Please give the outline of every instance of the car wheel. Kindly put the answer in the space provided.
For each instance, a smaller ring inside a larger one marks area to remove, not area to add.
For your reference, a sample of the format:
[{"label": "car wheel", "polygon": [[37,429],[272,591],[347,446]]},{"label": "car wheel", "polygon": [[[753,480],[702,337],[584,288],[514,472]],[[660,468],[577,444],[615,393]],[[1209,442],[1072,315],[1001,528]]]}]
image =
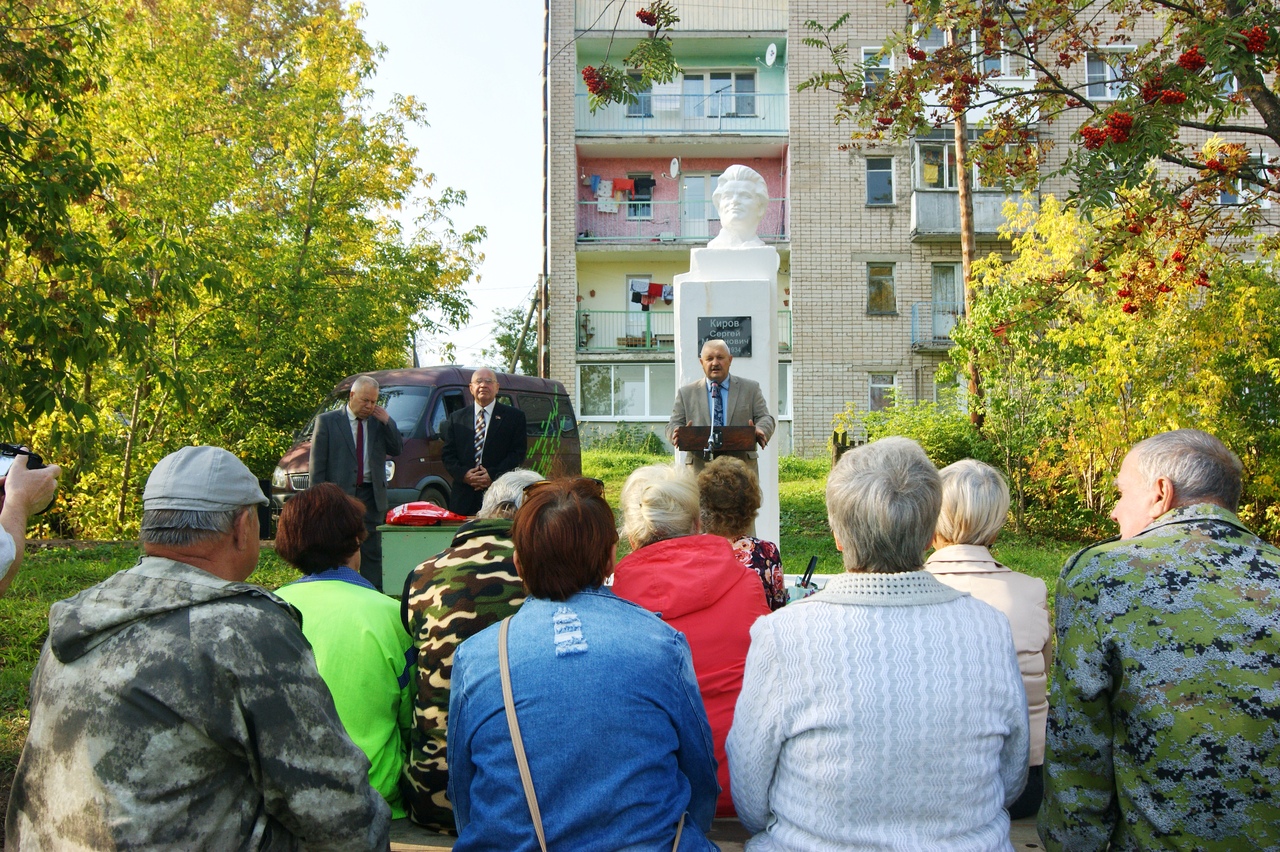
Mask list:
[{"label": "car wheel", "polygon": [[447,508],[448,502],[447,498],[439,488],[434,486],[430,486],[423,489],[420,495],[420,500],[426,502],[430,502],[442,508]]}]

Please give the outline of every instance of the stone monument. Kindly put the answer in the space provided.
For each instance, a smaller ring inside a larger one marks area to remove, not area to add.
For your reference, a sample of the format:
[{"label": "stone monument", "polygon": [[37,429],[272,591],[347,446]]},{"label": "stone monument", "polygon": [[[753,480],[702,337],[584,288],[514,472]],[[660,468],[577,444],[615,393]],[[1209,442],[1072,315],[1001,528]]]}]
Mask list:
[{"label": "stone monument", "polygon": [[[704,340],[715,337],[725,340],[733,356],[730,377],[737,375],[758,382],[774,418],[778,401],[778,335],[777,280],[779,256],[775,248],[765,245],[756,234],[768,204],[768,188],[762,176],[745,165],[731,165],[719,178],[712,199],[720,214],[721,231],[706,247],[692,249],[690,271],[674,278],[675,359],[677,367],[677,388],[704,378],[698,358]],[[776,440],[771,440],[758,454],[758,472],[763,501],[754,527],[757,538],[779,542],[778,455]],[[678,461],[686,461],[678,451]]]}]

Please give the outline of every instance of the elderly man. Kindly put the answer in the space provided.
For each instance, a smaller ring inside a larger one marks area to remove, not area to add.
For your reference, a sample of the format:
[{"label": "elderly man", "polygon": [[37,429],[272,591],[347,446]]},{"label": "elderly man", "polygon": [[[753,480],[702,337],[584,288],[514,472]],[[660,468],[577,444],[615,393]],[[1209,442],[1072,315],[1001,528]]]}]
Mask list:
[{"label": "elderly man", "polygon": [[47,506],[57,491],[57,478],[62,471],[56,464],[36,469],[28,469],[28,455],[20,452],[12,456],[6,475],[0,477],[0,598],[5,593],[17,574],[25,552],[25,530],[29,518]]},{"label": "elderly man", "polygon": [[530,485],[544,478],[536,472],[519,468],[504,475],[485,490],[483,502],[476,519],[460,526],[449,548],[418,566],[407,578],[401,605],[402,620],[417,650],[417,686],[414,702],[414,723],[410,737],[410,755],[402,783],[402,796],[412,820],[435,830],[453,833],[456,825],[447,793],[446,737],[453,655],[458,644],[516,611],[525,598],[524,588],[513,562],[512,519]]},{"label": "elderly man", "polygon": [[519,409],[496,401],[499,386],[495,373],[486,367],[474,371],[469,385],[474,403],[450,414],[442,430],[442,462],[453,479],[448,508],[458,514],[472,516],[480,509],[485,492],[492,482],[523,464],[527,450],[526,417]]},{"label": "elderly man", "polygon": [[[774,432],[776,422],[770,414],[759,384],[751,380],[739,377],[729,377],[733,358],[724,340],[712,339],[703,344],[699,360],[706,378],[679,388],[666,432],[669,441],[676,444],[681,427],[754,426],[756,444],[763,449]],[[687,461],[698,474],[708,460],[720,456],[730,456],[742,459],[758,475],[757,452],[689,452]]]},{"label": "elderly man", "polygon": [[1280,849],[1280,551],[1248,532],[1234,514],[1241,492],[1241,461],[1216,438],[1189,428],[1160,434],[1136,444],[1123,461],[1116,483],[1120,496],[1111,517],[1119,524],[1120,538],[1082,550],[1067,563],[1058,582],[1056,612],[1058,649],[1049,697],[1045,797],[1039,820],[1040,835],[1049,849]]},{"label": "elderly man", "polygon": [[400,454],[403,448],[402,436],[395,422],[378,402],[380,386],[371,376],[360,376],[352,384],[347,405],[340,409],[322,414],[317,420],[312,440],[309,467],[311,485],[332,481],[366,506],[365,526],[368,536],[361,546],[360,574],[378,588],[382,589],[382,554],[380,534],[376,528],[384,522],[388,507],[386,475],[386,458]]},{"label": "elderly man", "polygon": [[767,184],[760,174],[745,165],[733,165],[720,175],[711,198],[718,211],[721,225],[721,232],[708,243],[708,248],[725,249],[761,247],[765,245],[757,236],[757,229],[766,211],[769,195]]},{"label": "elderly man", "polygon": [[136,566],[51,607],[49,636],[31,682],[31,727],[15,776],[6,821],[6,849],[200,848],[205,849],[387,849],[390,811],[368,781],[369,761],[346,735],[292,608],[262,588],[245,583],[260,555],[256,506],[265,501],[256,479],[234,455],[215,447],[187,447],[162,459],[147,480],[141,531],[145,555]]}]

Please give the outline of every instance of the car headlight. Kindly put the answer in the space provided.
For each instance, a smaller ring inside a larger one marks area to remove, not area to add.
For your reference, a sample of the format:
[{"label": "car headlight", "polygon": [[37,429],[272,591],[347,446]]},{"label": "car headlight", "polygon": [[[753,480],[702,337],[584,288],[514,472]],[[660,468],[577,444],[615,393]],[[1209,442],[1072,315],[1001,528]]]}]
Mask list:
[{"label": "car headlight", "polygon": [[385,463],[385,479],[388,483],[394,478],[395,472],[395,462],[391,460],[387,460]]},{"label": "car headlight", "polygon": [[282,468],[278,466],[274,470],[271,479],[271,483],[273,487],[283,489],[288,487],[288,481],[286,471]]}]

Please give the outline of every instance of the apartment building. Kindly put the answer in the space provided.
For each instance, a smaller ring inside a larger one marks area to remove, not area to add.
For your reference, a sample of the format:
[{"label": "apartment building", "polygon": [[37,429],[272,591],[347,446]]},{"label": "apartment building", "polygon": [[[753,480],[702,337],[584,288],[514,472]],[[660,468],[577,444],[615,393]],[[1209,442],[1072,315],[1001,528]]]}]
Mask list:
[{"label": "apartment building", "polygon": [[[825,52],[802,44],[808,20],[827,22],[852,11],[839,40],[848,39],[854,59],[875,57],[885,36],[909,24],[906,7],[875,0],[741,0],[680,2],[673,46],[682,74],[671,84],[655,87],[635,104],[590,111],[580,69],[620,59],[649,30],[634,17],[641,0],[549,0],[547,269],[544,341],[552,376],[569,387],[586,434],[629,422],[662,431],[675,392],[674,329],[670,292],[658,288],[689,269],[689,252],[719,232],[711,197],[716,176],[732,163],[746,163],[766,178],[771,200],[759,236],[779,250],[779,398],[771,401],[779,417],[780,452],[814,456],[826,452],[833,417],[851,402],[861,410],[879,409],[893,398],[934,399],[945,386],[938,369],[951,346],[950,331],[963,309],[955,151],[950,130],[915,139],[908,145],[849,149],[849,128],[835,125],[832,94],[795,90],[798,83],[830,62]],[[982,186],[975,178],[974,211],[979,255],[1009,248],[999,237],[1006,192]],[[1080,72],[1092,98],[1117,97],[1121,91],[1107,53],[1126,48],[1110,46],[1091,54]],[[1027,69],[999,55],[988,69],[1007,87],[1030,82]],[[1063,151],[1073,128],[1061,122],[1046,131]],[[935,31],[920,34],[924,50],[944,37]],[[1069,186],[1048,181],[1040,190],[1064,194]]]}]

